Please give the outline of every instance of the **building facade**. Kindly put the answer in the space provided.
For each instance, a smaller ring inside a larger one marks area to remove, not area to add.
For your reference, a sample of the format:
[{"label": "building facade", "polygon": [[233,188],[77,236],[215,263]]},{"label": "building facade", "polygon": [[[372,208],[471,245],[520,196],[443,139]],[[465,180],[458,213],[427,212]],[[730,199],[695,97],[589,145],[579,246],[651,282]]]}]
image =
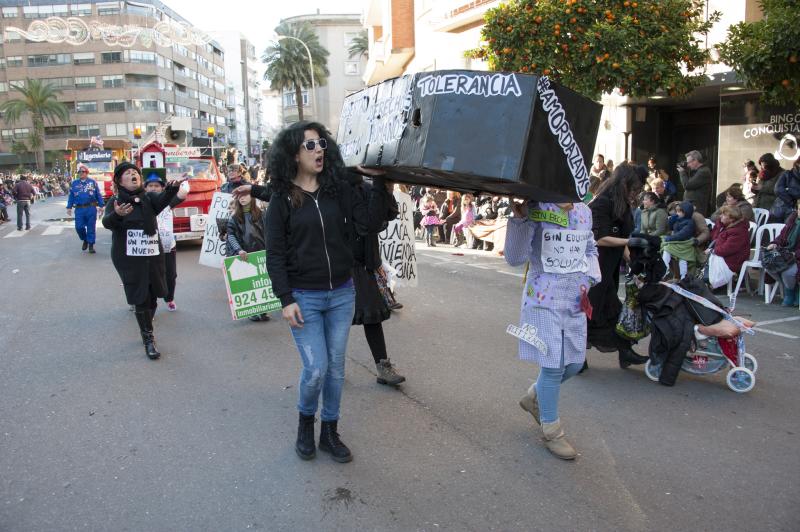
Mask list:
[{"label": "building facade", "polygon": [[[349,58],[348,50],[355,38],[364,32],[359,14],[312,14],[283,19],[282,23],[309,23],[317,34],[321,45],[329,52],[328,67],[330,74],[325,85],[316,87],[316,92],[309,97],[309,88],[304,88],[302,92],[304,103],[304,118],[316,120],[326,125],[335,136],[337,131],[343,102],[346,96],[361,89],[365,86],[361,78],[367,61],[365,56]],[[295,90],[289,89],[282,94],[283,121],[285,126],[298,120]]]},{"label": "building facade", "polygon": [[[154,42],[146,47],[139,38],[123,46],[118,45],[123,39],[112,31],[108,40],[90,39],[79,45],[28,40],[10,28],[28,29],[32,22],[53,17],[76,17],[85,25],[96,24],[151,28],[158,22],[189,23],[159,0],[115,1],[89,1],[78,4],[60,4],[44,0],[0,0],[3,33],[0,45],[0,103],[20,95],[12,88],[17,84],[24,84],[26,78],[42,80],[61,88],[59,98],[70,111],[69,122],[62,124],[46,124],[44,142],[45,150],[63,150],[66,139],[96,136],[133,140],[134,128],[140,128],[143,136],[155,129],[169,116],[191,118],[191,134],[195,139],[206,138],[209,125],[215,127],[218,143],[226,142],[228,137],[224,59],[223,48],[217,43],[159,46]],[[26,140],[31,130],[30,116],[10,125],[0,116],[0,151],[8,152],[14,140]]]}]

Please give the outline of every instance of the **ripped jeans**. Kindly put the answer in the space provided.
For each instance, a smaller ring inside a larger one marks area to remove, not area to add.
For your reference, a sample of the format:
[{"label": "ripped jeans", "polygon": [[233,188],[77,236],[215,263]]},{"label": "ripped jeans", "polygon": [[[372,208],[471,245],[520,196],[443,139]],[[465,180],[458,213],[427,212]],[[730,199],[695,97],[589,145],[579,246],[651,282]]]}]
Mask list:
[{"label": "ripped jeans", "polygon": [[351,282],[347,285],[333,290],[293,290],[293,296],[300,308],[304,321],[303,328],[290,328],[301,357],[303,368],[300,378],[298,396],[298,409],[301,414],[312,416],[317,412],[320,392],[322,392],[323,401],[321,421],[335,421],[339,419],[339,412],[345,373],[345,357],[349,331],[353,320],[355,293]]}]

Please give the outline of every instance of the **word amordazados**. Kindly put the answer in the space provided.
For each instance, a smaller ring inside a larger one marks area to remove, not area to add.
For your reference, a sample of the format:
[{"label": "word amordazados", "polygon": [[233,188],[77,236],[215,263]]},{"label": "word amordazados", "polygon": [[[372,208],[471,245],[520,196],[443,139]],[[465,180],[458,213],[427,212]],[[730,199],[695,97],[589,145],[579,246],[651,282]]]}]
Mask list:
[{"label": "word amordazados", "polygon": [[575,182],[576,191],[580,199],[587,194],[589,186],[589,177],[587,167],[580,149],[576,141],[566,118],[565,112],[547,77],[540,77],[537,82],[537,90],[542,104],[542,108],[547,114],[549,128],[558,141],[567,160],[568,166]]},{"label": "word amordazados", "polygon": [[480,74],[476,75],[462,74],[447,74],[443,75],[427,75],[417,81],[417,85],[421,90],[421,98],[431,95],[450,94],[477,95],[486,97],[495,96],[506,96],[510,94],[520,98],[522,92],[515,74]]}]

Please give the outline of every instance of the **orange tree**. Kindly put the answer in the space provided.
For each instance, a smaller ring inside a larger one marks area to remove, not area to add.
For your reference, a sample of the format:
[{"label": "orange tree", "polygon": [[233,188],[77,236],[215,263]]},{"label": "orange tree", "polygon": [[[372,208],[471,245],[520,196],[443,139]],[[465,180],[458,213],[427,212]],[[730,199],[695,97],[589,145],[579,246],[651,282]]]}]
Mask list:
[{"label": "orange tree", "polygon": [[636,97],[649,96],[662,89],[674,96],[684,95],[705,81],[702,72],[710,54],[703,47],[703,37],[720,17],[714,12],[705,20],[701,3],[695,0],[512,0],[486,12],[482,47],[466,52],[469,57],[487,60],[491,70],[512,71],[544,75],[590,98],[599,99],[602,93],[618,88],[621,93]]},{"label": "orange tree", "polygon": [[765,102],[777,105],[788,104],[800,105],[800,39],[797,34],[800,29],[800,7],[797,0],[763,0],[759,3],[764,14],[764,19],[754,22],[744,22],[734,25],[729,28],[726,42],[719,46],[721,60],[732,67],[745,81],[748,88],[763,91],[762,98]]}]

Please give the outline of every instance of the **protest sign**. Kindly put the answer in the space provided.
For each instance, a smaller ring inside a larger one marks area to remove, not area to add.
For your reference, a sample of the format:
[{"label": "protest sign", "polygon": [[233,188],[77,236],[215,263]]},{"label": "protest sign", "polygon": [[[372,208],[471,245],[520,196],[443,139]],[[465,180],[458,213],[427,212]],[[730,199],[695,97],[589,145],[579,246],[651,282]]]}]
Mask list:
[{"label": "protest sign", "polygon": [[150,235],[145,234],[143,230],[127,229],[126,246],[127,256],[154,256],[159,255],[160,251],[158,234]]},{"label": "protest sign", "polygon": [[175,243],[174,226],[174,216],[171,207],[167,207],[157,215],[158,231],[165,254],[166,253],[170,252]]},{"label": "protest sign", "polygon": [[592,237],[592,231],[582,231],[551,229],[543,229],[542,236],[541,258],[543,269],[547,273],[565,274],[577,272],[587,272],[589,268],[588,258],[586,256],[586,249],[587,243]]},{"label": "protest sign", "polygon": [[387,264],[393,271],[393,279],[398,285],[416,287],[417,283],[417,262],[415,252],[415,240],[413,219],[414,205],[409,194],[397,190],[394,194],[400,211],[396,219],[389,222],[387,228],[379,234],[379,245],[382,262]]},{"label": "protest sign", "polygon": [[213,196],[209,210],[208,221],[205,226],[205,228],[199,262],[202,265],[214,268],[218,268],[222,266],[226,248],[226,243],[219,238],[219,227],[215,220],[227,220],[230,216],[229,205],[232,200],[232,195],[227,193],[217,192]]},{"label": "protest sign", "polygon": [[281,309],[280,300],[274,295],[270,279],[267,273],[265,251],[248,253],[246,261],[238,257],[225,257],[223,270],[229,303],[233,319],[237,320],[274,311]]}]

